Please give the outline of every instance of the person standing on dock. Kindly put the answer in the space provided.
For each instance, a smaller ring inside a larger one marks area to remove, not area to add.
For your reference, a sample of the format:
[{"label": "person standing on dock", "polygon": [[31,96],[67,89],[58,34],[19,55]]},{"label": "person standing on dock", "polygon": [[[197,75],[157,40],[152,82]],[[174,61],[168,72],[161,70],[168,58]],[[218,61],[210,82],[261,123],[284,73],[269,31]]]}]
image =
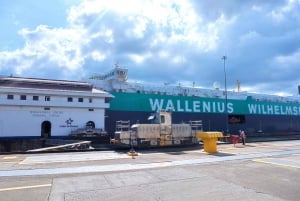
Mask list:
[{"label": "person standing on dock", "polygon": [[243,145],[245,145],[246,135],[244,130],[240,130],[240,137],[242,141]]}]

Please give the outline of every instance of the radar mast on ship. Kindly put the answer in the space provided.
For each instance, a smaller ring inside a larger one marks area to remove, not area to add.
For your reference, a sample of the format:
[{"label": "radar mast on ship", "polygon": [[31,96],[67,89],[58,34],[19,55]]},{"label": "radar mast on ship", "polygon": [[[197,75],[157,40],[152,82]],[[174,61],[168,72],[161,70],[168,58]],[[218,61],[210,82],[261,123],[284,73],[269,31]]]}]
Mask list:
[{"label": "radar mast on ship", "polygon": [[101,75],[97,75],[90,77],[90,79],[103,80],[114,80],[123,81],[123,82],[127,81],[127,75],[128,69],[122,68],[117,64],[115,64],[115,68],[110,71],[107,73]]}]

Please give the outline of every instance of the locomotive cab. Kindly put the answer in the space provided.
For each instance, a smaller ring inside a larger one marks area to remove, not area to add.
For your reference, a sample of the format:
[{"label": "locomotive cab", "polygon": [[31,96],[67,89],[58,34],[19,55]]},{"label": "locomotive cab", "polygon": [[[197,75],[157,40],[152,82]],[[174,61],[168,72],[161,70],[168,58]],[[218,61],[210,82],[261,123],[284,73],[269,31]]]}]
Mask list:
[{"label": "locomotive cab", "polygon": [[172,123],[172,121],[171,112],[167,112],[167,111],[162,110],[160,111],[159,111],[155,113],[148,117],[148,120],[152,121],[150,122],[154,124],[171,125]]}]

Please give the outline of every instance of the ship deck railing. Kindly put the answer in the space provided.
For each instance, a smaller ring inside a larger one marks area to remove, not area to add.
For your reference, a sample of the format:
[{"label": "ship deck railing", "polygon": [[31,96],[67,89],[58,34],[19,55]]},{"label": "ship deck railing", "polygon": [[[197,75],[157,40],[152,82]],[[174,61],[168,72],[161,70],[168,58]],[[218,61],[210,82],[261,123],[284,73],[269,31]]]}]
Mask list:
[{"label": "ship deck railing", "polygon": [[189,122],[191,126],[192,130],[202,130],[203,127],[202,120],[193,120],[195,121],[191,121]]},{"label": "ship deck railing", "polygon": [[125,131],[123,130],[129,131],[130,129],[130,120],[127,121],[121,120],[117,121],[116,122],[116,131]]}]

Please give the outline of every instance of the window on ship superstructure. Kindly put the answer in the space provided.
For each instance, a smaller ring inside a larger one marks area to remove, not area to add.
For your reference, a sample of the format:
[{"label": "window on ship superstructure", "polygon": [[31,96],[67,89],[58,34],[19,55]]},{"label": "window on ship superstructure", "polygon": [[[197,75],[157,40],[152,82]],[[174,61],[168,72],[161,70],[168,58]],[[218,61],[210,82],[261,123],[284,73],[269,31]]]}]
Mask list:
[{"label": "window on ship superstructure", "polygon": [[14,95],[8,94],[7,97],[7,99],[12,100],[14,99]]},{"label": "window on ship superstructure", "polygon": [[39,99],[39,96],[33,96],[33,100],[36,101],[40,100]]},{"label": "window on ship superstructure", "polygon": [[89,98],[89,103],[92,103],[92,98]]},{"label": "window on ship superstructure", "polygon": [[79,99],[78,97],[78,102],[83,102],[83,98],[81,96]]},{"label": "window on ship superstructure", "polygon": [[67,101],[68,99],[68,102],[73,102],[73,98],[72,97],[68,97]]},{"label": "window on ship superstructure", "polygon": [[20,100],[26,100],[26,95],[20,95]]},{"label": "window on ship superstructure", "polygon": [[50,96],[45,96],[45,101],[50,101]]}]

